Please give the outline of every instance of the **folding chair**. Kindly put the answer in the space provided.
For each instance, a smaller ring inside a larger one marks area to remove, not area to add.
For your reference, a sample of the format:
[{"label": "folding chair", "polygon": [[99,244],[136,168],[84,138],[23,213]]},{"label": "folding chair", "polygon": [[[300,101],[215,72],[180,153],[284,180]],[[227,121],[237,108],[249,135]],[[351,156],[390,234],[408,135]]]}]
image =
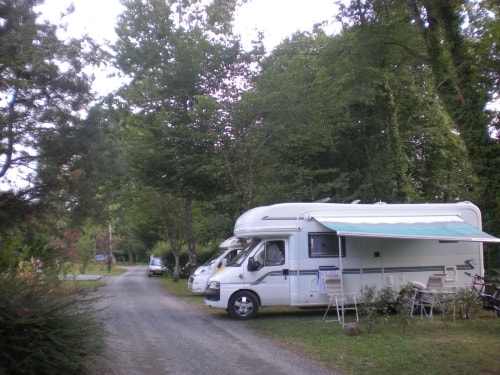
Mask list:
[{"label": "folding chair", "polygon": [[350,294],[352,299],[352,303],[347,299],[348,295],[343,292],[341,276],[323,276],[324,284],[326,292],[329,297],[329,303],[325,312],[322,320],[324,321],[331,306],[335,303],[335,306],[337,314],[337,319],[339,323],[343,326],[345,325],[345,310],[354,310],[356,317],[356,323],[359,322],[359,317],[357,307],[357,303],[355,294]]},{"label": "folding chair", "polygon": [[434,306],[440,303],[439,298],[439,294],[442,290],[444,286],[444,276],[440,275],[433,275],[428,278],[427,284],[425,289],[420,291],[420,297],[419,301],[421,313],[421,317],[422,319],[424,314],[431,319],[433,318],[433,314]]}]

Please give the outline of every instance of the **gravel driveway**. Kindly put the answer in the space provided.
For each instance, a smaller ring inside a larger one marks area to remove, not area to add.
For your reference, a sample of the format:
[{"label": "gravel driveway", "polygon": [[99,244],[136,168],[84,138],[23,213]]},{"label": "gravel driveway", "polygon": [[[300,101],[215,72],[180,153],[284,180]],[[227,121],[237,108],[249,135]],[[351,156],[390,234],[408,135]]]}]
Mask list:
[{"label": "gravel driveway", "polygon": [[143,266],[131,266],[124,275],[104,277],[105,286],[99,289],[99,293],[107,297],[102,302],[112,335],[109,339],[109,351],[104,359],[98,359],[91,364],[94,375],[178,374],[236,375],[241,374],[334,374],[333,372],[297,354],[282,348],[272,341],[261,337],[245,327],[241,322],[223,319],[214,314],[209,314],[167,293],[160,285],[157,279],[147,277],[147,268]]}]

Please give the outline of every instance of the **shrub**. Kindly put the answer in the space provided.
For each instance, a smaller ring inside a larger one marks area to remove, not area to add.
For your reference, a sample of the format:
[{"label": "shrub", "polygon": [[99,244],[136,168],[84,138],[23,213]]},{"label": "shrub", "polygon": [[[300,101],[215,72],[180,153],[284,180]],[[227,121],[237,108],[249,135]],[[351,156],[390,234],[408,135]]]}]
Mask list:
[{"label": "shrub", "polygon": [[415,311],[414,310],[417,306],[415,300],[419,292],[418,288],[410,283],[408,283],[400,289],[396,302],[395,306],[395,310],[401,319],[403,326],[407,326],[412,315]]},{"label": "shrub", "polygon": [[481,301],[478,297],[477,293],[468,287],[462,287],[457,289],[455,297],[455,301],[456,307],[459,313],[461,318],[470,319],[474,317],[477,312],[478,308],[481,304]]},{"label": "shrub", "polygon": [[365,286],[361,294],[361,299],[359,308],[360,314],[366,316],[368,320],[368,332],[371,332],[373,323],[378,316],[384,316],[385,320],[389,318],[390,313],[394,311],[396,300],[396,294],[393,288],[387,286],[377,291],[376,286]]},{"label": "shrub", "polygon": [[5,272],[0,276],[0,374],[84,374],[84,363],[89,356],[98,355],[104,350],[106,333],[102,319],[94,304],[99,298],[89,298],[84,291],[66,283],[61,282],[57,274],[34,277]]}]

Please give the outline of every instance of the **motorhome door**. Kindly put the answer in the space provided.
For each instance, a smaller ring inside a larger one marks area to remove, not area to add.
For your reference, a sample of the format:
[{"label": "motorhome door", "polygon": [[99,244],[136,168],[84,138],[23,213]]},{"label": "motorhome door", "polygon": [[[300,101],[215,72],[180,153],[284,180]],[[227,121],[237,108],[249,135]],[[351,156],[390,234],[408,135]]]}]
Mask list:
[{"label": "motorhome door", "polygon": [[288,305],[290,301],[290,293],[289,256],[287,241],[283,240],[270,240],[262,243],[249,261],[249,272],[253,280],[253,287],[260,297],[262,306],[283,305]]}]

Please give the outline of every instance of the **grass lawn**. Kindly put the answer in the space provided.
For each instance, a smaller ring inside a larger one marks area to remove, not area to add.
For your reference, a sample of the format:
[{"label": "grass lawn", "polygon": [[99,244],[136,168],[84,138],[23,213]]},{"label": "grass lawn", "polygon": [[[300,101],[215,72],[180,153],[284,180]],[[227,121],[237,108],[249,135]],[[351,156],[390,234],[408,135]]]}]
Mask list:
[{"label": "grass lawn", "polygon": [[81,264],[74,264],[70,269],[69,273],[77,275],[83,274],[88,275],[120,275],[128,271],[124,268],[119,266],[120,264],[113,265],[113,266],[108,274],[108,268],[105,262],[92,262],[87,265],[85,272],[83,272]]},{"label": "grass lawn", "polygon": [[[109,274],[107,270],[107,266],[103,262],[98,263],[90,263],[87,267],[84,274],[89,275],[111,275],[109,276],[119,275],[126,272],[126,268],[119,267],[119,265],[114,265],[111,269]],[[97,288],[106,284],[100,279],[98,280],[68,280],[64,282],[68,284],[88,289]],[[69,273],[79,275],[77,274],[82,274],[81,265],[76,263],[74,266],[70,268]]]},{"label": "grass lawn", "polygon": [[[368,332],[366,320],[361,317],[358,336],[346,336],[337,321],[335,311],[330,312],[326,322],[321,321],[325,308],[307,310],[288,308],[262,308],[255,319],[240,323],[276,340],[278,345],[289,347],[321,362],[333,370],[346,374],[479,374],[487,375],[500,374],[500,318],[495,318],[489,311],[480,310],[475,319],[467,320],[458,317],[454,323],[451,316],[436,316],[434,320],[415,318],[404,321],[398,316],[390,316],[386,321],[381,317],[373,323],[372,332]],[[212,309],[205,306],[201,295],[191,293],[187,288],[187,279],[182,279],[176,283],[169,277],[161,281],[165,288],[171,293],[222,319],[230,319],[225,311],[220,309]],[[351,317],[347,316],[346,322],[352,321]]]}]

